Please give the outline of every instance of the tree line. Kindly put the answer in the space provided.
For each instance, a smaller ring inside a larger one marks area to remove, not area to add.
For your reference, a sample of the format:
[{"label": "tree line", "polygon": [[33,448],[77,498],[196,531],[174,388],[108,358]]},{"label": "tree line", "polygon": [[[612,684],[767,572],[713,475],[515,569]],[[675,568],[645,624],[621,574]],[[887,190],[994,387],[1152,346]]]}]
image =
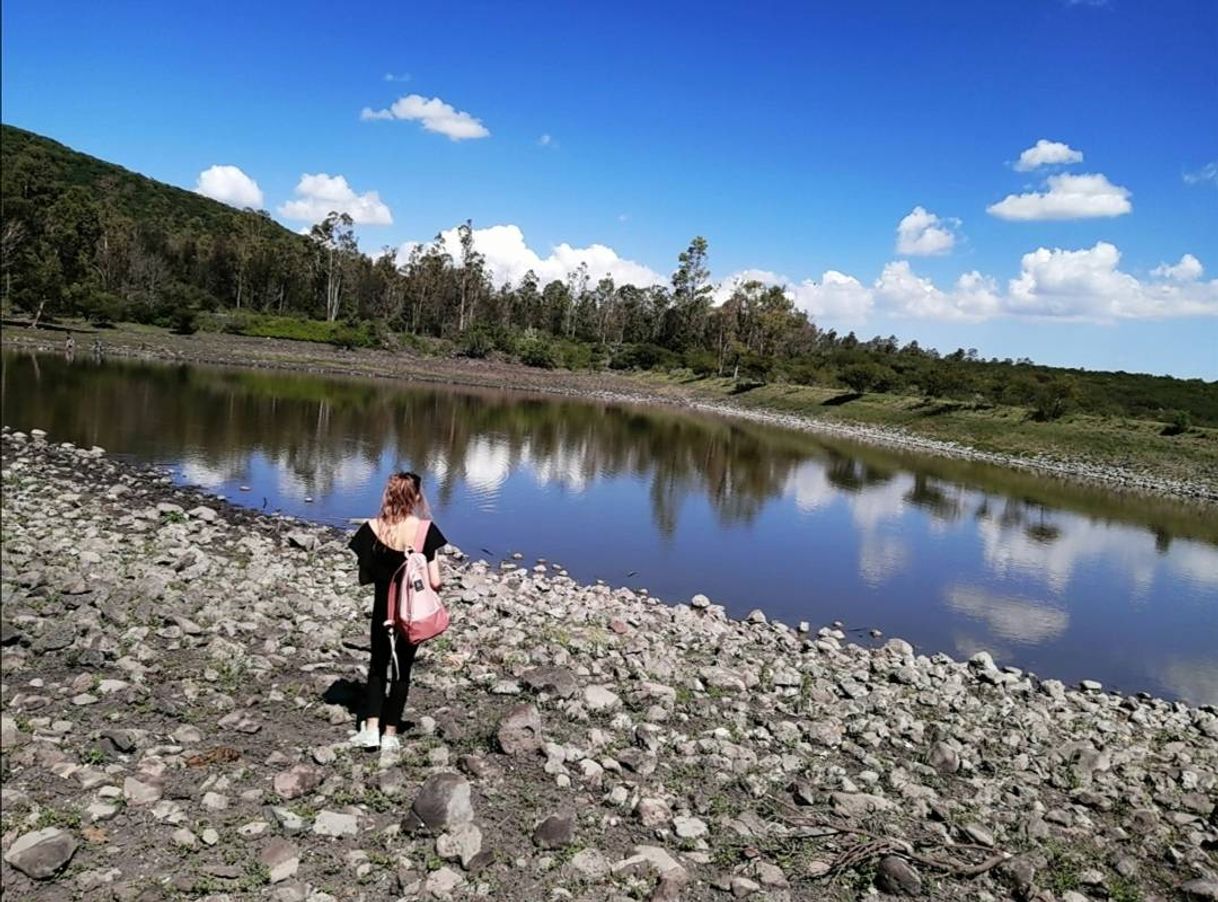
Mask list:
[{"label": "tree line", "polygon": [[428,341],[472,357],[500,354],[540,367],[691,370],[695,375],[733,378],[741,388],[773,381],[840,387],[845,393],[890,392],[977,404],[1018,404],[1047,421],[1074,409],[1109,415],[1159,418],[1186,430],[1191,423],[1218,425],[1218,385],[1197,380],[1061,369],[1035,365],[1029,360],[982,360],[972,348],[944,354],[892,336],[864,338],[817,327],[782,288],[750,281],[734,286],[723,303],[715,304],[707,240],[696,236],[678,256],[669,285],[638,286],[591,278],[585,265],[565,278],[544,282],[531,271],[515,283],[496,284],[474,242],[472,222],[460,224],[453,252],[441,237],[417,246],[401,261],[388,247],[373,255],[362,252],[350,216],[334,211],[304,236],[283,228],[264,211],[238,210],[75,152],[34,134],[4,125],[0,148],[3,152],[0,298],[35,322],[59,316],[82,316],[99,325],[120,321],[154,323],[189,332],[202,319],[235,332],[314,338],[350,345],[384,345]]}]

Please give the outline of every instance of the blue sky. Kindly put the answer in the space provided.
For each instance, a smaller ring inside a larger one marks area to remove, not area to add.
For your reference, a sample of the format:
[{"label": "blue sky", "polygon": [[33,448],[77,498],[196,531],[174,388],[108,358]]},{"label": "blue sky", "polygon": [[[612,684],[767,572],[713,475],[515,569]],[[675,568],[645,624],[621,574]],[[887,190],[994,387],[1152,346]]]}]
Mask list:
[{"label": "blue sky", "polygon": [[[1023,356],[1058,364],[1218,378],[1218,11],[1213,0],[860,3],[468,4],[82,4],[6,0],[3,6],[3,119],[159,179],[239,201],[253,197],[295,229],[309,211],[346,203],[362,214],[362,248],[399,247],[472,217],[483,249],[505,278],[532,266],[548,278],[585,259],[592,271],[627,278],[665,277],[692,235],[708,237],[715,280],[728,284],[742,272],[785,283],[822,326],[902,337],[945,349],[976,347],[983,356]],[[1017,161],[1040,141],[1049,142],[1037,167]]]}]

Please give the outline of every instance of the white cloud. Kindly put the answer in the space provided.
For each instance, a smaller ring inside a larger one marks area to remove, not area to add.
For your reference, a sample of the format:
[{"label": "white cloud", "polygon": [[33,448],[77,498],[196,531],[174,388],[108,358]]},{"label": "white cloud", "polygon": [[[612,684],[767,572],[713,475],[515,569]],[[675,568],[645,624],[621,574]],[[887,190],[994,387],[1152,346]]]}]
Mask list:
[{"label": "white cloud", "polygon": [[[499,284],[510,281],[515,284],[531,269],[543,285],[552,280],[565,280],[584,262],[592,284],[607,276],[620,285],[631,284],[641,287],[667,283],[668,279],[643,264],[622,258],[610,247],[597,243],[581,248],[562,243],[552,248],[549,256],[543,258],[528,246],[519,226],[508,224],[473,230],[474,249],[485,257],[486,265],[494,283]],[[458,230],[454,228],[441,232],[445,251],[455,259],[459,259],[460,249]],[[398,264],[404,263],[417,242],[407,242],[397,250]]]},{"label": "white cloud", "polygon": [[481,121],[464,111],[459,111],[438,97],[426,98],[417,94],[410,94],[398,99],[388,109],[374,110],[365,106],[360,115],[361,120],[387,120],[394,119],[420,122],[425,130],[444,135],[455,141],[488,137],[490,133]]},{"label": "white cloud", "polygon": [[941,255],[950,252],[955,243],[955,235],[953,229],[957,227],[958,222],[945,220],[917,205],[913,210],[900,221],[897,228],[897,253],[904,255],[918,256]]},{"label": "white cloud", "polygon": [[199,194],[235,207],[261,209],[264,197],[259,185],[238,167],[230,165],[213,165],[199,174],[195,190]]},{"label": "white cloud", "polygon": [[[940,288],[931,279],[918,275],[907,260],[890,261],[870,287],[849,275],[829,270],[819,284],[809,280],[787,289],[798,305],[814,317],[841,320],[864,318],[873,311],[929,320],[979,322],[1002,317],[1107,322],[1123,319],[1155,319],[1190,316],[1218,316],[1218,280],[1200,281],[1204,268],[1195,256],[1186,253],[1177,264],[1157,267],[1147,282],[1119,269],[1120,252],[1113,244],[1099,241],[1094,247],[1075,250],[1040,248],[1022,256],[1019,275],[1008,281],[1004,292],[995,278],[976,271],[965,272],[948,288]],[[718,298],[726,297],[733,285],[753,278],[766,284],[788,284],[784,278],[762,270],[745,270],[720,287]]]},{"label": "white cloud", "polygon": [[1183,178],[1186,183],[1193,184],[1210,183],[1218,187],[1218,161],[1213,161],[1192,172],[1184,173]]},{"label": "white cloud", "polygon": [[409,73],[396,74],[388,71],[384,76],[384,81],[392,83],[403,83],[408,82],[412,79]]},{"label": "white cloud", "polygon": [[1218,281],[1173,283],[1157,282],[1145,283],[1118,268],[1121,253],[1114,245],[1100,241],[1090,249],[1070,250],[1040,248],[1023,256],[1020,275],[1010,281],[1004,308],[1006,313],[1016,315],[1106,321],[1128,318],[1158,318],[1184,316],[1218,315]]},{"label": "white cloud", "polygon": [[841,322],[863,322],[873,308],[873,292],[852,276],[833,270],[826,271],[819,282],[809,278],[797,283],[785,276],[767,270],[747,269],[733,274],[719,284],[714,297],[715,303],[720,304],[728,298],[737,287],[751,281],[756,281],[768,286],[783,286],[796,307],[814,318],[826,317]]},{"label": "white cloud", "polygon": [[1064,143],[1039,139],[1034,146],[1023,151],[1014,167],[1016,171],[1029,171],[1044,165],[1067,164],[1082,162],[1083,154]]},{"label": "white cloud", "polygon": [[946,292],[936,287],[930,279],[917,276],[907,261],[894,261],[886,265],[874,285],[876,298],[888,309],[900,315],[929,319],[967,321],[979,321],[993,317],[1000,311],[1001,303],[994,280],[974,271],[960,275],[952,292]]},{"label": "white cloud", "polygon": [[556,147],[557,145],[552,136],[548,133],[543,133],[539,138],[537,142],[539,146],[546,147],[552,146]]},{"label": "white cloud", "polygon": [[1022,221],[1079,219],[1086,218],[1114,217],[1131,212],[1130,191],[1126,188],[1114,185],[1102,174],[1086,174],[1076,175],[1064,173],[1048,177],[1046,183],[1047,191],[1011,195],[987,207],[987,212],[1001,219]]},{"label": "white cloud", "polygon": [[321,221],[332,211],[349,214],[356,224],[377,225],[388,225],[393,223],[391,211],[374,190],[357,195],[342,175],[332,176],[325,173],[303,174],[295,190],[296,198],[281,205],[278,212],[285,218],[313,223]]},{"label": "white cloud", "polygon": [[1195,256],[1185,253],[1177,264],[1171,265],[1164,263],[1152,270],[1152,275],[1162,278],[1180,282],[1190,282],[1198,280],[1203,273],[1203,266]]}]

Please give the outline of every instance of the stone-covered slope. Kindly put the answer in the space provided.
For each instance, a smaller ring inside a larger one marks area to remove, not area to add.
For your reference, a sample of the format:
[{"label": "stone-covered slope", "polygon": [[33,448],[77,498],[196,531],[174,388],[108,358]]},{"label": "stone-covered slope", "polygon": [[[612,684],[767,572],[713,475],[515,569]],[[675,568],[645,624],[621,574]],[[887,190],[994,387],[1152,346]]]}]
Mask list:
[{"label": "stone-covered slope", "polygon": [[554,565],[490,564],[449,556],[450,633],[421,650],[408,714],[413,723],[399,761],[346,748],[365,663],[367,590],[358,587],[343,533],[238,509],[101,454],[6,432],[3,437],[3,880],[6,899],[332,898],[643,899],[848,899],[871,893],[950,899],[1218,898],[1218,718],[1213,710],[1078,690],[994,666],[983,654],[967,664],[920,656],[898,639],[875,651],[849,645],[831,628],[809,636],[760,616],[736,623],[702,597],[673,607],[626,590],[576,584]]}]

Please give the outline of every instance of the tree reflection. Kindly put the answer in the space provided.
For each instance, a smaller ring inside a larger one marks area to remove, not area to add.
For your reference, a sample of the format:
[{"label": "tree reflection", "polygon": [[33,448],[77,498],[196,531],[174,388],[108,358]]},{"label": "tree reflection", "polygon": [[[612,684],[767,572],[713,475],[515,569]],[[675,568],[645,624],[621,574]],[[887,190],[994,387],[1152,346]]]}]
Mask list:
[{"label": "tree reflection", "polygon": [[[437,497],[445,503],[462,482],[490,492],[512,472],[527,465],[547,481],[578,489],[596,480],[624,476],[649,482],[653,517],[661,532],[672,534],[683,499],[700,492],[724,524],[752,521],[769,500],[781,495],[794,468],[820,450],[806,439],[783,442],[739,423],[660,411],[499,393],[377,384],[370,381],[131,363],[62,367],[39,387],[40,422],[53,423],[56,434],[87,436],[89,441],[149,458],[189,450],[190,469],[233,480],[246,480],[252,453],[277,463],[305,493],[324,498],[354,479],[396,462],[428,472]],[[13,411],[17,423],[29,418],[24,411]],[[21,407],[22,398],[5,399]]]}]

